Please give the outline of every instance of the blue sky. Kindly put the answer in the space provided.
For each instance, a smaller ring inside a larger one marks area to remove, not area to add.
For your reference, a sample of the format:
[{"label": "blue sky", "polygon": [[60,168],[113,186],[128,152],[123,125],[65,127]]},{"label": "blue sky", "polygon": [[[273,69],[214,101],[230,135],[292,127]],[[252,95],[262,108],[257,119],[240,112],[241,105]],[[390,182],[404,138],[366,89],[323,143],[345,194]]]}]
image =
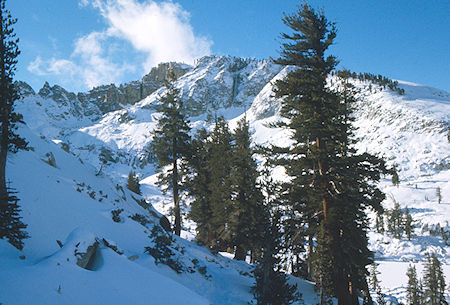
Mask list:
[{"label": "blue sky", "polygon": [[[100,84],[118,83],[139,79],[160,61],[174,60],[189,63],[201,56],[211,54],[261,58],[276,57],[279,53],[280,33],[288,31],[281,21],[282,13],[293,13],[301,1],[287,0],[185,0],[171,1],[133,0],[11,0],[6,2],[13,15],[19,19],[15,29],[20,41],[21,53],[15,78],[26,81],[37,91],[46,80],[51,84],[58,84],[72,91],[83,91]],[[340,59],[340,66],[358,72],[368,72],[436,87],[450,92],[450,0],[416,0],[402,1],[382,0],[372,1],[350,0],[309,0],[309,4],[317,8],[323,8],[328,19],[337,23],[338,33],[335,44],[329,51]]]}]

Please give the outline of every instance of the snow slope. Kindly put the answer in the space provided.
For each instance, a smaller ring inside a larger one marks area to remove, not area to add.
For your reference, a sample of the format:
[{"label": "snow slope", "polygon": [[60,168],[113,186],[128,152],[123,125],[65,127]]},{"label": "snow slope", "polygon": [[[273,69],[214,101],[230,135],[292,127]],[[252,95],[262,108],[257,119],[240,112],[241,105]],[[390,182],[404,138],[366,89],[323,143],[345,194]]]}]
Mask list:
[{"label": "snow slope", "polygon": [[[170,281],[200,304],[204,301],[215,304],[246,304],[251,297],[248,290],[252,283],[251,277],[245,276],[251,267],[225,259],[182,239],[176,238],[175,244],[184,247],[186,255],[180,255],[185,265],[197,271],[180,275],[163,265],[155,265],[153,258],[143,251],[151,243],[150,232],[159,215],[151,208],[147,210],[138,205],[130,193],[115,186],[123,186],[129,171],[133,168],[141,177],[143,197],[162,213],[168,213],[170,200],[161,194],[155,184],[154,166],[149,163],[147,150],[158,115],[151,107],[165,90],[161,88],[139,102],[99,117],[97,112],[79,108],[85,105],[65,94],[29,95],[17,103],[17,111],[23,114],[27,126],[20,131],[36,150],[12,155],[9,160],[8,175],[19,192],[23,208],[24,220],[32,237],[26,242],[23,261],[17,260],[18,253],[5,243],[0,243],[2,266],[9,266],[0,275],[2,284],[12,274],[24,272],[22,278],[28,279],[31,287],[35,275],[43,272],[55,280],[43,288],[41,304],[56,302],[64,293],[73,297],[81,282],[90,287],[108,282],[114,290],[113,294],[103,297],[115,304],[131,291],[143,299],[150,295],[148,286],[141,282]],[[369,82],[351,81],[361,91],[355,115],[356,136],[359,140],[357,149],[384,156],[390,165],[397,165],[401,182],[398,187],[392,185],[388,176],[380,184],[387,196],[384,205],[389,210],[397,201],[402,209],[408,207],[416,226],[412,240],[398,239],[372,231],[369,235],[371,248],[380,264],[383,291],[403,300],[406,282],[404,272],[408,263],[422,260],[425,253],[434,252],[445,262],[446,277],[450,287],[450,247],[440,236],[433,233],[438,225],[445,231],[450,232],[450,169],[449,150],[450,95],[437,89],[401,81],[399,86],[406,91],[403,96]],[[207,114],[221,113],[229,120],[232,129],[245,112],[253,131],[253,142],[260,144],[290,145],[287,131],[267,127],[268,123],[278,120],[280,101],[273,97],[273,84],[289,71],[267,61],[212,56],[199,59],[194,67],[178,79],[176,85],[191,115],[193,129],[207,125]],[[57,246],[56,239],[71,244],[84,236],[92,236],[113,241],[125,254],[119,255],[104,246],[101,250],[103,261],[102,267],[95,271],[87,271],[73,264],[60,263],[60,258],[69,255]],[[315,304],[311,284],[301,281],[299,287],[304,290],[306,304]],[[57,285],[59,277],[58,268],[80,280]],[[152,222],[144,227],[128,217],[137,213],[149,218]],[[186,221],[182,236],[193,239],[195,225]],[[192,262],[194,258],[208,270],[209,279],[200,274]],[[55,156],[57,168],[52,167],[42,161],[50,151]],[[120,224],[111,220],[111,210],[123,209]],[[115,273],[131,278],[127,284],[112,280]],[[11,281],[2,291],[18,291],[17,282]],[[436,192],[439,186],[442,196],[442,203],[438,205]],[[172,288],[163,289],[155,286],[163,294],[171,295]],[[142,275],[134,277],[129,273],[116,265]],[[0,302],[19,304],[1,299],[4,294],[0,290]],[[336,86],[336,78],[329,79],[331,86]],[[126,258],[138,255],[138,259],[132,262]],[[370,214],[372,222],[374,228],[374,215]],[[84,297],[93,297],[87,291]]]}]

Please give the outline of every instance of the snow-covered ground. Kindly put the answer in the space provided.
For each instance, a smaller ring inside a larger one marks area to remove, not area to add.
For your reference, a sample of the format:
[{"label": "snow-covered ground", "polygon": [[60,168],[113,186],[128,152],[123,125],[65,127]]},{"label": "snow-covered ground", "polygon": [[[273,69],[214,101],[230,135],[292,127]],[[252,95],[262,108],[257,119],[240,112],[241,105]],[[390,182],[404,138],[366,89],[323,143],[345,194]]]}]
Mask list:
[{"label": "snow-covered ground", "polygon": [[[170,207],[170,198],[162,195],[155,183],[154,166],[148,162],[148,147],[158,114],[151,109],[161,89],[136,104],[102,116],[84,116],[76,100],[67,99],[63,102],[32,95],[17,103],[17,111],[23,114],[26,125],[19,130],[34,149],[9,156],[7,174],[21,201],[23,219],[32,238],[26,240],[23,252],[18,252],[4,241],[0,241],[0,304],[246,304],[252,298],[249,289],[253,283],[250,266],[210,252],[184,239],[175,238],[172,246],[185,271],[179,274],[163,264],[155,264],[154,258],[143,250],[154,242],[150,236],[153,226],[158,224],[160,213],[166,214]],[[360,140],[357,149],[383,155],[390,165],[396,165],[401,182],[394,187],[387,176],[380,186],[386,194],[385,208],[391,209],[397,201],[402,209],[408,208],[414,220],[415,230],[410,241],[376,233],[374,215],[370,214],[371,220],[370,245],[378,262],[383,292],[402,300],[405,294],[407,265],[412,261],[417,265],[419,274],[425,253],[435,252],[443,263],[447,282],[450,287],[450,248],[441,237],[429,234],[438,225],[448,232],[450,217],[450,145],[448,135],[450,116],[450,95],[442,91],[413,83],[399,82],[405,92],[403,96],[367,82],[353,81],[361,91],[355,115],[356,137]],[[207,110],[223,114],[233,128],[246,109],[256,144],[289,145],[286,131],[270,128],[266,125],[278,119],[279,101],[272,96],[273,82],[287,73],[269,61],[240,61],[234,58],[210,57],[199,60],[196,66],[178,80],[177,86],[182,92],[183,98],[199,111],[190,120],[194,129],[206,125]],[[78,243],[91,243],[99,240],[99,252],[92,271],[76,266],[74,253]],[[143,198],[129,192],[124,187],[128,173],[133,168],[141,177]],[[297,279],[306,304],[316,304],[317,298],[311,283]],[[194,240],[195,224],[185,220],[182,236],[189,240]],[[137,213],[149,221],[143,225],[130,218]],[[55,158],[56,168],[46,164],[50,151]],[[144,198],[152,204],[147,210],[137,203]],[[120,210],[120,222],[113,221],[111,212]],[[117,246],[119,254],[104,244],[103,239]],[[439,205],[436,193],[438,186],[443,197]],[[61,241],[64,246],[60,248],[55,240]]]}]

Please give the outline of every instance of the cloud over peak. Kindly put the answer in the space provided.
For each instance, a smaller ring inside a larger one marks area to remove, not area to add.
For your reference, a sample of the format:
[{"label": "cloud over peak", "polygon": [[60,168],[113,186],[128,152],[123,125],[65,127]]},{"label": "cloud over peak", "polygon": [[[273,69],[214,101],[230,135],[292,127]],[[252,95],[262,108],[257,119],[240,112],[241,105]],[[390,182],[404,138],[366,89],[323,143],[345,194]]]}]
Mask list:
[{"label": "cloud over peak", "polygon": [[[190,23],[190,14],[178,4],[170,1],[158,3],[151,0],[142,1],[134,0],[80,0],[80,6],[90,6],[97,10],[106,23],[106,28],[101,31],[95,31],[74,40],[74,49],[69,58],[52,58],[45,60],[39,57],[29,64],[28,70],[39,75],[55,75],[67,77],[67,81],[77,81],[90,88],[104,83],[121,82],[126,72],[135,71],[141,74],[149,71],[154,66],[161,62],[174,61],[192,63],[197,58],[211,53],[212,40],[196,35]],[[134,54],[124,51],[126,49],[131,50]]]}]

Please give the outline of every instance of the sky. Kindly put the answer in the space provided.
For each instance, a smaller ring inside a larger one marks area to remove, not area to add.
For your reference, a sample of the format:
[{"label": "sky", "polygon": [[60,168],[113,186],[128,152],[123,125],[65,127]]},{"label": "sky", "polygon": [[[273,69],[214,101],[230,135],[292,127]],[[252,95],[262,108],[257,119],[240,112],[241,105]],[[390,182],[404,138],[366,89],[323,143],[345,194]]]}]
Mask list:
[{"label": "sky", "polygon": [[[38,91],[47,80],[51,85],[57,84],[73,92],[86,91],[95,86],[113,83],[117,84],[140,79],[160,62],[175,61],[193,64],[195,59],[207,55],[228,55],[263,59],[278,56],[281,42],[280,34],[289,30],[281,20],[283,13],[294,14],[301,0],[180,0],[167,1],[143,0],[9,0],[6,6],[18,20],[14,27],[19,40],[20,54],[15,79],[25,81]],[[328,20],[336,23],[338,34],[334,44],[328,53],[337,56],[340,61],[338,68],[346,68],[356,72],[368,72],[392,78],[423,84],[450,92],[450,0],[379,0],[375,1],[347,0],[309,0],[309,5],[323,9]]]}]

